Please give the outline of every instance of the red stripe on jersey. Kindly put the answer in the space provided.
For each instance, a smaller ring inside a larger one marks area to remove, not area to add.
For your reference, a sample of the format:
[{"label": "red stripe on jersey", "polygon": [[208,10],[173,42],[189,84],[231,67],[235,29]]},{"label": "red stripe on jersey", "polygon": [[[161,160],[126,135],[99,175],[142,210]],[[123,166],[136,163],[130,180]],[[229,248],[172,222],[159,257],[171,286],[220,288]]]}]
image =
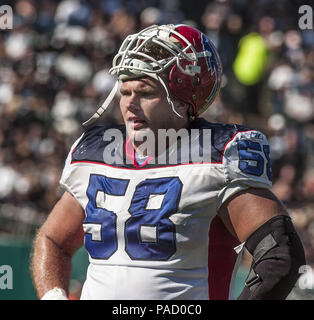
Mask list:
[{"label": "red stripe on jersey", "polygon": [[228,300],[229,296],[230,283],[237,258],[237,255],[233,248],[241,243],[231,235],[219,217],[217,215],[212,221],[210,226],[209,237],[208,267],[208,274],[209,296],[209,300]]},{"label": "red stripe on jersey", "polygon": [[181,163],[163,166],[157,167],[159,166],[148,167],[150,168],[145,168],[146,165],[153,159],[155,158],[151,157],[147,157],[149,158],[141,165],[138,164],[135,158],[135,151],[132,145],[131,140],[130,138],[126,139],[124,147],[126,156],[130,159],[134,168],[117,167],[113,165],[111,165],[101,162],[86,160],[73,160],[73,154],[76,150],[77,146],[72,150],[71,155],[71,160],[70,164],[81,163],[88,163],[108,166],[110,167],[122,169],[133,170],[140,168],[143,170],[161,168],[180,166],[184,165],[207,164],[223,164],[223,159],[225,151],[229,143],[232,142],[239,133],[243,133],[252,131],[256,131],[252,129],[249,130],[241,131],[236,132],[224,145],[222,152],[220,161],[219,162],[215,161],[208,162],[190,163]]}]

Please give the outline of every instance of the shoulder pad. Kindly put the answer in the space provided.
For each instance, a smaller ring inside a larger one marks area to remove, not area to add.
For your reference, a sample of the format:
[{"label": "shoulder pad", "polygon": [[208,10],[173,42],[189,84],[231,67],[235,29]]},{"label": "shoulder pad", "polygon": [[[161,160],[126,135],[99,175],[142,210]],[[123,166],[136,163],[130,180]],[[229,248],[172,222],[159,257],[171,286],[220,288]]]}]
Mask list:
[{"label": "shoulder pad", "polygon": [[103,163],[105,162],[104,156],[103,152],[105,147],[112,141],[104,139],[104,133],[111,129],[115,129],[121,133],[121,141],[115,141],[118,143],[123,143],[125,136],[125,125],[118,125],[116,126],[94,126],[85,131],[81,139],[74,150],[72,154],[72,158],[71,163],[75,162],[84,161],[89,161]]},{"label": "shoulder pad", "polygon": [[230,142],[237,133],[252,130],[252,129],[245,126],[240,125],[236,124],[231,124],[211,123],[201,118],[200,118],[190,124],[192,129],[198,128],[199,130],[206,129],[211,129],[211,134],[212,142],[211,151],[212,163],[221,163],[224,150],[228,142]]}]

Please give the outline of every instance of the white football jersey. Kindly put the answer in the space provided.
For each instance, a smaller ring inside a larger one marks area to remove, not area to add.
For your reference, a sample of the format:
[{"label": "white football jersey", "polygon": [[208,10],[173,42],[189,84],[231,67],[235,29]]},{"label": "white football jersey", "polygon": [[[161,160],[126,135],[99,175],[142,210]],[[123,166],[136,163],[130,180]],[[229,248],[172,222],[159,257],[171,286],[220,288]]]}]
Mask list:
[{"label": "white football jersey", "polygon": [[[86,131],[73,145],[67,159],[60,182],[62,186],[76,198],[84,209],[86,216],[83,226],[85,234],[85,247],[88,252],[90,263],[82,293],[81,299],[108,299],[112,300],[125,299],[199,299],[231,298],[232,282],[235,275],[237,255],[232,248],[240,244],[227,232],[220,219],[216,217],[218,209],[225,201],[238,192],[251,187],[264,188],[271,188],[271,169],[269,155],[269,147],[265,136],[260,132],[236,125],[213,124],[200,119],[191,126],[200,133],[191,139],[185,150],[176,154],[177,163],[173,163],[169,159],[164,163],[157,163],[156,159],[149,158],[140,166],[135,162],[134,151],[130,142],[125,136],[125,127],[107,128],[103,126],[96,126]],[[192,161],[198,151],[207,156],[207,161]],[[210,132],[210,140],[205,141],[203,131]]]}]

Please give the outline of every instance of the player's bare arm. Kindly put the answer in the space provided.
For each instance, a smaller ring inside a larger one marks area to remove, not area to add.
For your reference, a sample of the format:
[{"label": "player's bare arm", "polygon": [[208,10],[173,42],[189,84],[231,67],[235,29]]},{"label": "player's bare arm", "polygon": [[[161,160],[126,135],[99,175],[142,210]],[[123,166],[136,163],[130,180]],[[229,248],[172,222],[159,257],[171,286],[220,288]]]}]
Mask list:
[{"label": "player's bare arm", "polygon": [[275,196],[270,190],[266,189],[250,188],[237,194],[221,206],[219,213],[219,215],[230,232],[235,236],[236,236],[241,243],[246,241],[246,240],[254,231],[268,220],[277,215],[288,214],[284,206]]},{"label": "player's bare arm", "polygon": [[305,263],[304,253],[300,239],[296,233],[285,208],[270,190],[266,189],[255,189],[251,188],[237,194],[220,207],[219,215],[230,232],[236,236],[240,242],[245,242],[245,246],[253,256],[253,260],[250,272],[246,282],[246,286],[239,298],[240,299],[284,299],[292,288],[298,277],[298,270],[301,265]]},{"label": "player's bare arm", "polygon": [[63,289],[67,292],[71,273],[71,260],[73,255],[83,244],[84,235],[82,227],[82,223],[84,218],[84,212],[82,208],[75,198],[66,191],[53,209],[48,218],[37,234],[34,243],[31,268],[32,275],[36,291],[39,298],[42,298],[44,294],[55,287]]}]

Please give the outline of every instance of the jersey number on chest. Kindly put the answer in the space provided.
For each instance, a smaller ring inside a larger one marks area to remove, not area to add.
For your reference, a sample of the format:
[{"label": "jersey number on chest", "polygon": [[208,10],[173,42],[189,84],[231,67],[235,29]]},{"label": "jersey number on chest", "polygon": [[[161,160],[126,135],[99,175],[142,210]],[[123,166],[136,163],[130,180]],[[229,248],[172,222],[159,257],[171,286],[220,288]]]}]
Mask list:
[{"label": "jersey number on chest", "polygon": [[[147,179],[140,182],[136,187],[130,204],[127,209],[131,217],[126,220],[124,227],[125,249],[126,252],[132,260],[151,260],[156,261],[167,260],[176,252],[175,230],[175,226],[169,217],[177,211],[182,189],[182,183],[178,177],[164,177],[166,178]],[[121,198],[121,202],[123,202],[129,186],[129,180],[113,178],[95,174],[91,174],[87,194],[89,201],[86,207],[86,218],[83,225],[85,233],[85,246],[92,258],[97,259],[107,259],[111,257],[118,248],[117,227],[117,213],[97,206],[96,198],[99,191],[103,192],[107,195]],[[155,196],[162,196],[162,201],[159,207],[153,209],[148,206],[150,199]]]}]

